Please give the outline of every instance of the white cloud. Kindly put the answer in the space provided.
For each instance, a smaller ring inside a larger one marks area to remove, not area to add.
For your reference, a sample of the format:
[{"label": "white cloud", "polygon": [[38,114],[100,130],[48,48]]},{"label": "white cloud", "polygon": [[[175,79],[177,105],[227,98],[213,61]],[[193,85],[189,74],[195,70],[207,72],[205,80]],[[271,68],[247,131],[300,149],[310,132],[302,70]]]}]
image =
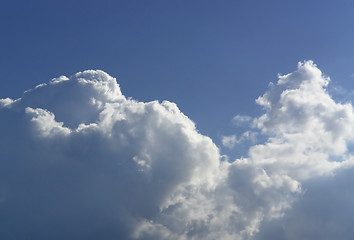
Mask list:
[{"label": "white cloud", "polygon": [[250,122],[253,119],[249,116],[245,115],[236,115],[235,117],[234,115],[233,122],[237,125],[239,125]]},{"label": "white cloud", "polygon": [[[350,150],[353,140],[354,113],[352,105],[336,103],[327,92],[326,88],[330,80],[310,61],[299,64],[298,69],[294,72],[280,77],[276,84],[270,84],[270,89],[263,95],[257,99],[257,103],[265,108],[265,114],[253,120],[254,131],[259,130],[267,139],[264,143],[249,147],[249,158],[235,160],[229,168],[229,180],[234,184],[230,187],[238,194],[234,198],[239,206],[243,206],[253,223],[248,226],[255,234],[260,226],[261,232],[254,237],[258,239],[300,239],[305,231],[310,238],[332,239],[325,236],[334,236],[333,232],[339,232],[338,228],[343,229],[348,228],[347,220],[350,214],[345,214],[342,219],[337,215],[337,221],[326,221],[330,217],[308,209],[315,204],[322,204],[331,209],[330,201],[321,201],[329,191],[325,192],[325,186],[331,182],[334,174],[337,178],[341,178],[343,172],[352,171],[353,157]],[[337,188],[336,193],[330,197],[338,207],[342,195],[347,195],[347,187],[343,182],[341,187]],[[321,230],[327,234],[316,234],[324,225],[310,223],[311,219],[318,219],[319,216],[323,224],[329,224],[329,230]],[[340,208],[351,208],[350,203],[352,199]],[[297,203],[292,210],[293,202]],[[268,223],[262,227],[262,222]],[[241,185],[234,185],[237,181]],[[296,222],[305,223],[295,225]],[[298,199],[307,199],[302,202]],[[318,191],[319,186],[323,192]],[[277,230],[273,230],[275,225]],[[278,233],[280,227],[282,231]],[[299,198],[300,193],[303,197]],[[313,191],[317,191],[314,195]]]},{"label": "white cloud", "polygon": [[246,131],[239,136],[241,137],[237,137],[235,134],[227,136],[221,136],[222,145],[230,149],[234,148],[236,144],[238,144],[242,143],[246,141],[250,141],[251,143],[255,143],[257,138],[257,133],[252,131]]},{"label": "white cloud", "polygon": [[[351,104],[344,104],[336,103],[328,94],[325,88],[329,82],[329,78],[323,77],[322,73],[311,61],[303,63],[300,63],[297,71],[284,76],[280,76],[277,84],[271,86],[270,90],[257,99],[257,103],[264,107],[267,113],[255,120],[255,124],[262,132],[271,136],[265,144],[252,147],[250,150],[250,157],[261,164],[269,171],[283,171],[297,179],[302,180],[324,174],[330,173],[347,159],[342,157],[347,153],[347,145],[353,141],[353,133],[354,119],[353,108]],[[339,161],[334,160],[339,157]]]},{"label": "white cloud", "polygon": [[[352,235],[349,229],[348,221],[350,213],[346,214],[338,213],[326,214],[330,212],[345,212],[345,209],[351,209],[352,195],[348,196],[348,182],[352,180],[346,172],[352,172],[353,159],[350,145],[352,145],[354,120],[353,108],[351,104],[336,103],[327,92],[326,87],[329,82],[329,78],[323,76],[321,72],[312,62],[308,62],[299,63],[298,70],[292,73],[279,77],[279,81],[271,86],[265,94],[257,99],[257,103],[264,107],[267,112],[254,121],[254,126],[270,137],[265,143],[251,147],[249,153],[249,161],[263,169],[274,179],[274,175],[281,173],[294,183],[298,182],[302,184],[303,196],[297,200],[293,208],[285,211],[286,215],[279,220],[268,220],[255,239],[332,239],[338,237],[342,239],[349,239]],[[348,202],[341,199],[343,195],[349,197]],[[342,179],[341,184],[336,183],[337,179]],[[335,221],[330,220],[335,215]],[[345,178],[347,183],[343,183]]]},{"label": "white cloud", "polygon": [[0,233],[2,238],[31,236],[37,239],[103,237],[107,239],[115,238],[126,239],[136,237],[140,239],[188,238],[211,231],[207,220],[213,215],[215,205],[213,201],[214,191],[225,178],[227,173],[221,170],[224,163],[220,162],[219,150],[211,139],[198,133],[193,122],[181,112],[175,104],[167,101],[160,103],[156,101],[145,103],[126,99],[121,93],[115,79],[101,71],[84,71],[69,78],[62,77],[27,91],[19,101],[2,100],[4,108],[0,109],[0,125],[1,129],[0,146],[1,169],[0,191],[2,200],[0,206],[0,222],[4,229]]},{"label": "white cloud", "polygon": [[[22,98],[15,101],[8,99],[0,99],[0,212],[1,238],[65,239],[70,238],[80,239],[93,238],[117,239],[250,239],[262,237],[270,229],[262,223],[277,224],[277,219],[301,219],[307,211],[295,211],[290,208],[303,209],[313,203],[312,198],[303,205],[297,203],[298,197],[319,186],[320,194],[324,194],[322,184],[329,184],[331,176],[341,177],[343,172],[350,171],[353,162],[349,146],[353,139],[354,114],[351,104],[340,104],[333,101],[325,89],[329,81],[312,62],[299,63],[298,70],[280,78],[257,102],[266,109],[264,115],[254,119],[246,116],[236,115],[236,122],[252,122],[253,128],[239,136],[233,135],[224,137],[223,144],[230,147],[242,141],[255,141],[256,132],[260,132],[267,139],[264,143],[250,147],[248,157],[229,162],[227,157],[221,156],[218,149],[211,139],[198,133],[193,122],[179,110],[176,104],[166,101],[140,102],[124,97],[115,79],[101,71],[87,71],[76,74],[69,78],[62,76],[25,92]],[[283,232],[296,230],[289,225],[283,224]],[[326,178],[316,187],[311,181]],[[339,186],[346,190],[344,180]],[[339,188],[335,194],[343,194]],[[307,210],[308,214],[317,214]]]},{"label": "white cloud", "polygon": [[15,101],[9,98],[4,98],[6,99],[0,99],[0,108],[7,107],[11,105],[11,104]]},{"label": "white cloud", "polygon": [[238,141],[236,137],[236,135],[232,135],[228,136],[222,136],[222,140],[221,138],[223,146],[227,147],[228,148],[233,148]]},{"label": "white cloud", "polygon": [[57,135],[66,135],[70,134],[70,129],[63,127],[63,123],[55,121],[54,116],[55,118],[54,114],[46,110],[44,110],[40,108],[34,109],[30,107],[25,108],[25,113],[30,116],[31,116],[31,122],[33,122],[35,126],[34,125],[35,130],[40,136],[45,137],[54,137]]}]

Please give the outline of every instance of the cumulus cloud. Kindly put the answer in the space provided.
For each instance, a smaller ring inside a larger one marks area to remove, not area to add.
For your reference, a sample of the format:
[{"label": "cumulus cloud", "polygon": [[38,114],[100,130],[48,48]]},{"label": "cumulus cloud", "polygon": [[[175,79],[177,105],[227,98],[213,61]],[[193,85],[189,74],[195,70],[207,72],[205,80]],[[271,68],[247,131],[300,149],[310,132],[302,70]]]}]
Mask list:
[{"label": "cumulus cloud", "polygon": [[[69,78],[62,76],[27,91],[17,101],[7,98],[0,100],[0,238],[33,239],[184,239],[252,239],[262,237],[262,233],[271,232],[267,226],[276,226],[278,219],[300,219],[300,215],[292,214],[293,209],[303,209],[298,199],[315,186],[311,181],[329,179],[351,169],[352,161],[350,146],[353,139],[353,109],[351,105],[336,103],[325,90],[329,81],[312,62],[300,63],[295,72],[280,77],[277,83],[271,85],[268,91],[256,100],[264,109],[266,113],[256,118],[238,115],[235,121],[252,123],[252,128],[239,137],[235,135],[223,137],[224,146],[232,146],[244,139],[251,139],[257,131],[267,139],[264,143],[250,146],[248,157],[229,161],[220,155],[220,151],[210,138],[199,133],[192,121],[179,110],[176,104],[168,101],[138,102],[123,95],[115,79],[104,72],[91,70],[78,73]],[[296,230],[283,225],[283,232]]]},{"label": "cumulus cloud", "polygon": [[[299,63],[298,70],[288,75],[280,76],[277,84],[271,84],[270,89],[262,96],[257,99],[257,103],[265,108],[266,113],[254,121],[257,128],[270,137],[266,143],[261,145],[255,146],[250,149],[250,156],[270,171],[283,171],[297,179],[302,180],[316,176],[331,173],[335,169],[341,166],[346,161],[351,159],[345,156],[349,154],[348,149],[348,145],[352,143],[353,139],[354,114],[352,105],[348,103],[346,104],[336,103],[326,91],[326,87],[329,82],[329,78],[322,75],[321,71],[310,61],[303,63]],[[282,162],[277,160],[282,158]]]},{"label": "cumulus cloud", "polygon": [[297,71],[280,77],[276,84],[271,84],[269,90],[257,99],[257,103],[265,108],[265,114],[254,120],[254,126],[269,137],[265,143],[251,147],[249,151],[250,161],[262,168],[270,175],[281,173],[302,185],[302,195],[286,213],[283,218],[276,220],[266,220],[255,239],[331,239],[335,238],[350,239],[352,235],[351,227],[347,224],[351,221],[351,212],[345,209],[351,209],[353,198],[350,192],[348,183],[352,180],[351,176],[353,160],[352,151],[354,118],[353,107],[350,103],[344,104],[335,102],[328,93],[327,88],[330,79],[322,74],[313,62],[309,61],[299,64]]},{"label": "cumulus cloud", "polygon": [[207,233],[214,209],[213,195],[217,186],[226,176],[218,149],[211,139],[198,133],[193,122],[180,111],[176,104],[166,101],[160,103],[156,101],[145,103],[127,99],[123,96],[115,79],[101,71],[84,71],[76,74],[69,78],[63,76],[29,90],[19,100],[2,99],[0,109],[1,143],[0,220],[2,228],[0,234],[4,238],[32,238],[41,239],[102,237],[106,239],[136,239],[194,238],[198,235]]}]

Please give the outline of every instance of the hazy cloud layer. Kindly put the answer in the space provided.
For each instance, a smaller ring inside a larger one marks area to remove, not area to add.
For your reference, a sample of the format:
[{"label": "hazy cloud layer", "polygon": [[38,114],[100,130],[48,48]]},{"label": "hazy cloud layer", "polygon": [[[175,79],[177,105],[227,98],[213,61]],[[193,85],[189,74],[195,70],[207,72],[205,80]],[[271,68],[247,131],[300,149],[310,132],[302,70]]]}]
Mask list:
[{"label": "hazy cloud layer", "polygon": [[[353,138],[354,115],[352,105],[336,103],[327,93],[326,88],[329,81],[311,61],[300,63],[296,72],[280,77],[276,84],[272,84],[267,92],[256,100],[265,110],[265,114],[255,119],[239,115],[233,120],[240,123],[252,122],[252,128],[238,138],[234,135],[224,138],[223,145],[233,147],[239,140],[253,138],[257,132],[268,139],[265,143],[249,147],[249,157],[230,161],[222,160],[218,149],[211,139],[198,133],[193,122],[179,110],[176,104],[166,101],[140,102],[124,97],[115,79],[102,71],[87,71],[78,73],[69,78],[62,76],[25,92],[20,99],[14,100],[7,98],[0,100],[0,237],[6,239],[221,239],[246,239],[261,238],[272,234],[280,239],[298,239],[298,232],[312,230],[305,224],[293,226],[290,222],[317,216],[317,211],[306,211],[307,207],[321,200],[319,196],[326,193],[324,186],[342,186],[334,194],[341,194],[349,190],[343,179],[350,179],[352,160],[350,145]],[[342,219],[338,216],[338,222],[350,219],[349,215]],[[338,183],[332,183],[332,177],[340,179]],[[286,219],[282,226],[276,221]],[[348,206],[351,201],[345,201],[343,205]]]}]

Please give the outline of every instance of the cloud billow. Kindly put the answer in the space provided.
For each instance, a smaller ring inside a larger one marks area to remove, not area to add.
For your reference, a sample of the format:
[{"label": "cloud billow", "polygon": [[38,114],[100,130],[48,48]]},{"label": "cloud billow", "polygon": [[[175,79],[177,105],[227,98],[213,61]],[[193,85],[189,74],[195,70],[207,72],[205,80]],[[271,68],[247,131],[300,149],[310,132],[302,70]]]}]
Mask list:
[{"label": "cloud billow", "polygon": [[[182,113],[175,104],[167,101],[160,103],[156,101],[144,103],[126,99],[121,93],[115,79],[101,71],[85,71],[69,78],[62,77],[25,92],[23,97],[14,101],[8,99],[2,101],[1,116],[1,160],[1,221],[3,228],[0,233],[5,238],[12,236],[19,237],[50,238],[100,236],[129,238],[138,233],[137,239],[143,237],[136,229],[144,230],[144,224],[148,224],[158,231],[173,233],[161,223],[151,224],[152,220],[159,218],[162,211],[184,202],[184,198],[191,198],[195,192],[212,191],[221,177],[219,170],[219,151],[211,139],[198,133],[193,122]],[[184,235],[188,226],[178,227],[178,234]],[[172,222],[168,228],[176,228]],[[185,213],[188,222],[189,214]]]},{"label": "cloud billow", "polygon": [[210,138],[199,133],[190,119],[182,113],[174,103],[167,101],[139,102],[125,97],[121,92],[116,80],[104,72],[91,70],[78,73],[69,78],[62,76],[25,92],[21,98],[14,100],[8,98],[0,100],[0,237],[6,239],[236,239],[252,239],[265,221],[274,221],[284,216],[302,191],[301,185],[309,180],[333,174],[351,166],[352,158],[346,145],[352,141],[353,110],[351,104],[336,104],[325,90],[328,80],[312,62],[303,62],[295,72],[282,77],[256,102],[265,108],[265,114],[253,120],[247,117],[248,122],[252,121],[253,128],[269,138],[265,143],[249,147],[249,157],[230,161],[223,161],[218,148]]}]

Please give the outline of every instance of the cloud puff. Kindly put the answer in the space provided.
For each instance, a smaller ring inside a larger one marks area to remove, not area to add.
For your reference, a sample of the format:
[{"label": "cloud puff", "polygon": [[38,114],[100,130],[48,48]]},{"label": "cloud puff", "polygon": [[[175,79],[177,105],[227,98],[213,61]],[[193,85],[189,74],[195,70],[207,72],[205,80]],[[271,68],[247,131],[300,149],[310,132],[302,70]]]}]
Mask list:
[{"label": "cloud puff", "polygon": [[353,107],[350,103],[344,104],[335,102],[328,93],[326,88],[330,80],[322,74],[313,62],[299,63],[298,70],[294,72],[280,77],[276,84],[271,84],[269,90],[262,96],[257,99],[257,103],[264,107],[266,113],[253,121],[254,126],[269,137],[265,143],[251,147],[249,151],[249,160],[266,171],[270,176],[280,173],[302,184],[303,194],[280,220],[266,220],[255,239],[331,239],[335,238],[350,239],[352,235],[351,224],[352,217],[351,206],[354,199],[349,189],[348,182],[353,181],[351,176],[353,160],[352,151],[354,118]]},{"label": "cloud puff", "polygon": [[[283,76],[262,96],[256,102],[265,108],[265,114],[255,119],[239,117],[238,122],[252,121],[253,128],[248,133],[258,131],[267,139],[265,143],[249,147],[249,157],[230,161],[222,160],[219,150],[212,140],[197,131],[193,122],[179,110],[176,104],[166,101],[139,102],[125,97],[121,92],[116,80],[102,71],[91,70],[78,73],[69,78],[62,76],[27,91],[17,101],[8,98],[0,100],[0,238],[33,239],[91,239],[252,239],[259,230],[267,230],[262,223],[275,223],[277,219],[287,217],[293,204],[311,179],[319,179],[351,167],[352,159],[348,145],[352,140],[353,112],[351,104],[339,104],[333,101],[325,89],[329,81],[312,62],[300,63],[296,72]],[[250,136],[246,134],[239,138],[231,137],[231,143]]]},{"label": "cloud puff", "polygon": [[257,132],[249,131],[245,131],[247,132],[242,133],[238,138],[235,134],[227,136],[222,136],[221,138],[222,144],[223,146],[231,149],[232,148],[237,144],[239,144],[247,140],[251,141],[252,143],[256,142],[256,140]]},{"label": "cloud puff", "polygon": [[222,136],[222,140],[221,138],[223,146],[227,147],[228,148],[233,148],[238,141],[236,137],[236,135],[232,135],[228,136]]},{"label": "cloud puff", "polygon": [[198,221],[202,216],[194,216],[181,212],[184,222],[178,224],[172,221],[167,227],[160,223],[150,224],[161,215],[169,216],[170,208],[176,208],[201,191],[213,191],[222,175],[220,171],[219,151],[211,139],[200,134],[196,131],[194,123],[181,113],[175,104],[167,101],[160,103],[156,101],[144,103],[126,99],[122,94],[115,79],[101,71],[87,71],[73,75],[70,79],[63,76],[25,92],[23,97],[15,101],[8,99],[2,100],[1,117],[1,176],[0,191],[2,195],[0,207],[1,235],[5,238],[12,236],[19,238],[54,238],[107,236],[107,238],[131,238],[133,233],[144,239],[144,226],[148,223],[157,229],[161,226],[174,234],[169,228],[180,228],[178,234],[182,236],[194,218]]},{"label": "cloud puff", "polygon": [[282,171],[296,179],[303,180],[324,174],[330,173],[335,169],[341,166],[345,161],[351,159],[345,156],[350,153],[348,151],[348,146],[353,140],[353,136],[354,116],[352,104],[346,104],[336,103],[326,91],[326,87],[329,82],[329,78],[323,76],[320,70],[310,61],[303,63],[299,63],[298,70],[290,74],[280,76],[277,84],[270,84],[270,90],[257,99],[257,103],[265,108],[266,113],[254,121],[255,126],[266,134],[270,136],[267,142],[261,145],[255,146],[250,149],[250,155],[253,160],[258,162],[269,171],[273,171],[277,172]]},{"label": "cloud puff", "polygon": [[[276,84],[271,83],[268,90],[255,101],[264,108],[265,113],[259,117],[253,119],[253,131],[257,131],[267,139],[264,143],[256,145],[250,147],[248,157],[243,159],[237,159],[230,164],[228,181],[232,184],[230,188],[237,194],[234,198],[237,206],[242,206],[246,210],[244,215],[252,216],[253,223],[248,226],[261,231],[256,235],[252,235],[257,239],[284,239],[321,238],[329,239],[342,230],[349,228],[348,224],[349,214],[335,213],[326,213],[334,210],[330,203],[341,206],[339,212],[351,207],[349,203],[354,199],[343,201],[341,196],[348,196],[348,188],[343,180],[351,181],[348,172],[352,172],[353,159],[352,152],[354,117],[353,108],[350,103],[344,104],[335,102],[328,93],[326,89],[330,79],[323,74],[311,60],[298,65],[298,69],[292,73],[279,77]],[[325,190],[327,186],[335,185],[335,193],[331,190]],[[329,215],[336,215],[336,221],[328,221]],[[320,200],[331,193],[330,201]],[[322,206],[323,214],[316,208],[312,207],[316,205]],[[316,234],[327,223],[326,231],[322,230],[321,234]],[[309,223],[318,218],[322,219],[320,223]],[[339,186],[336,179],[342,179]],[[341,234],[347,238],[349,234]]]},{"label": "cloud puff", "polygon": [[237,125],[241,125],[241,124],[250,122],[253,119],[249,116],[245,115],[237,115],[233,118],[233,122]]}]

